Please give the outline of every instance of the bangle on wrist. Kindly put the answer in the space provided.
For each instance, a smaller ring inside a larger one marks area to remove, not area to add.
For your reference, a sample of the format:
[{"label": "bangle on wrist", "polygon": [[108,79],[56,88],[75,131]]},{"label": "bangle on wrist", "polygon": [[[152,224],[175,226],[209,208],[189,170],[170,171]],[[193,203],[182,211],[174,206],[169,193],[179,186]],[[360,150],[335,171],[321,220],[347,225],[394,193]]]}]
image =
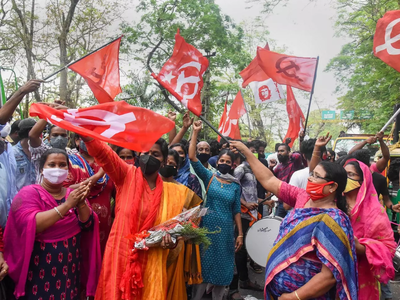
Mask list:
[{"label": "bangle on wrist", "polygon": [[238,235],[237,237],[239,238],[243,238],[243,233],[242,235]]},{"label": "bangle on wrist", "polygon": [[294,292],[298,300],[302,300],[301,299],[298,295],[297,291]]},{"label": "bangle on wrist", "polygon": [[57,207],[54,207],[54,209],[57,213],[62,220],[64,217],[60,212]]}]

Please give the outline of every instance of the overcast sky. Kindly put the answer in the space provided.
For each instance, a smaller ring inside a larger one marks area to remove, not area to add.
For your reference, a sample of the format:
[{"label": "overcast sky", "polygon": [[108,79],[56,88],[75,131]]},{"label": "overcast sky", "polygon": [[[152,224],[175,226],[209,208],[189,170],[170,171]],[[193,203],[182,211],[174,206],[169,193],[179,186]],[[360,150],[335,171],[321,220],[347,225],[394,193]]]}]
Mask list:
[{"label": "overcast sky", "polygon": [[[274,9],[273,14],[265,18],[265,23],[270,33],[270,38],[274,39],[278,46],[286,46],[288,50],[288,54],[299,56],[314,57],[320,55],[320,60],[314,96],[318,101],[320,105],[326,108],[336,108],[337,96],[333,94],[336,86],[335,78],[332,73],[324,72],[325,68],[331,59],[339,53],[341,48],[348,40],[342,37],[335,37],[335,32],[334,25],[336,18],[336,12],[333,1],[325,0],[321,0],[313,2],[309,0],[289,0],[286,6],[280,5]],[[261,4],[249,4],[244,0],[216,0],[224,13],[229,15],[238,23],[251,20],[258,15],[262,7]],[[303,110],[307,107],[308,99],[303,98],[298,94],[297,99]],[[317,108],[314,102],[312,110]]]}]

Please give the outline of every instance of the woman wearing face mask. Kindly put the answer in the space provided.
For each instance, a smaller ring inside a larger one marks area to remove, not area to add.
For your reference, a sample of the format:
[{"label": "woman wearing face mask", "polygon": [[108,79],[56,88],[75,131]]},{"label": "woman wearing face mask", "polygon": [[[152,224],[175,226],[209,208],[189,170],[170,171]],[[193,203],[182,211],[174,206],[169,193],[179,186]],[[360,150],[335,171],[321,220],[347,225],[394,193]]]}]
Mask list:
[{"label": "woman wearing face mask", "polygon": [[352,224],[356,241],[358,264],[359,283],[360,287],[359,294],[359,299],[363,300],[370,299],[380,299],[379,286],[379,282],[387,284],[389,280],[394,278],[395,274],[392,261],[396,248],[396,244],[394,240],[393,233],[387,214],[379,202],[372,180],[372,175],[368,166],[354,159],[350,159],[345,162],[345,167],[347,174],[347,184],[344,192],[349,206],[348,211]]},{"label": "woman wearing face mask", "polygon": [[108,237],[112,226],[112,215],[111,200],[112,196],[115,192],[115,188],[113,183],[101,167],[96,162],[93,157],[89,155],[85,144],[78,134],[75,134],[74,138],[76,146],[79,152],[74,154],[69,154],[70,166],[68,176],[64,183],[64,187],[68,187],[72,189],[79,187],[80,183],[90,181],[92,184],[88,199],[93,209],[99,217],[100,223],[100,234],[101,252],[103,257]]},{"label": "woman wearing face mask", "polygon": [[35,299],[52,297],[56,299],[76,299],[80,297],[81,278],[87,296],[94,296],[99,274],[99,265],[101,261],[98,225],[98,219],[86,202],[86,197],[90,190],[90,182],[74,190],[64,188],[63,183],[68,174],[68,157],[65,151],[58,149],[50,149],[43,154],[40,164],[41,181],[40,185],[31,185],[24,188],[16,195],[13,201],[5,233],[5,257],[10,268],[10,275],[16,284],[15,296],[20,299]]},{"label": "woman wearing face mask", "polygon": [[[364,164],[354,159],[344,158],[341,163],[344,165],[347,173],[347,184],[344,192],[348,205],[348,212],[353,229],[356,243],[358,269],[359,293],[359,300],[379,300],[379,282],[386,283],[395,276],[392,260],[396,247],[392,231],[389,220],[385,211],[379,202],[376,191],[373,184],[372,175],[368,167]],[[319,156],[322,148],[330,141],[329,133],[327,136],[318,138],[316,143],[310,164],[310,170],[320,161]]]},{"label": "woman wearing face mask", "polygon": [[239,142],[232,142],[231,145],[235,147],[245,155],[256,177],[264,187],[275,194],[286,203],[295,208],[289,212],[281,224],[279,234],[269,255],[266,267],[265,299],[289,300],[294,299],[328,299],[333,300],[337,297],[342,300],[349,299],[357,299],[358,285],[357,281],[356,252],[352,228],[347,214],[347,204],[345,199],[342,195],[346,185],[346,171],[339,165],[327,162],[320,163],[310,175],[306,191],[286,183],[280,180],[254,156],[246,146]]},{"label": "woman wearing face mask", "polygon": [[[193,293],[193,300],[200,300],[206,290],[213,289],[213,299],[219,300],[223,298],[225,291],[225,286],[229,285],[233,279],[234,265],[234,252],[239,250],[243,244],[243,235],[240,212],[241,210],[241,205],[240,201],[241,189],[237,179],[231,175],[234,156],[232,152],[226,149],[221,151],[218,157],[217,164],[218,171],[215,175],[209,170],[205,168],[196,156],[196,144],[197,138],[202,126],[202,121],[196,121],[193,126],[193,135],[190,143],[189,156],[192,166],[207,188],[207,200],[204,205],[210,209],[212,213],[208,214],[202,218],[202,225],[212,231],[220,229],[222,231],[218,234],[209,236],[212,242],[211,246],[207,249],[201,249],[201,265],[202,269],[203,283],[195,286]],[[234,222],[236,225],[239,233],[235,244],[234,241]]]},{"label": "woman wearing face mask", "polygon": [[130,165],[135,165],[135,159],[136,157],[135,152],[129,149],[121,147],[117,147],[116,150],[116,152],[121,159],[125,161],[125,163],[129,164]]},{"label": "woman wearing face mask", "polygon": [[180,183],[184,185],[193,191],[202,199],[202,191],[200,183],[195,174],[192,174],[190,170],[190,161],[187,154],[185,147],[181,144],[173,144],[168,147],[176,151],[177,151],[180,157],[179,160],[179,169],[177,175],[175,176],[175,180]]},{"label": "woman wearing face mask", "polygon": [[164,300],[167,294],[179,293],[178,297],[168,299],[186,299],[185,284],[180,276],[175,280],[170,279],[175,275],[175,272],[168,272],[167,263],[172,249],[177,248],[177,244],[172,241],[170,236],[166,235],[161,243],[151,248],[147,251],[132,251],[136,237],[142,232],[170,219],[181,213],[185,202],[177,191],[176,184],[162,181],[159,171],[166,163],[168,155],[168,147],[164,139],[159,139],[147,153],[141,153],[139,160],[140,168],[127,164],[109,147],[100,141],[90,138],[84,138],[88,152],[105,171],[116,186],[116,215],[110,235],[108,240],[96,295],[96,299],[141,299]]}]

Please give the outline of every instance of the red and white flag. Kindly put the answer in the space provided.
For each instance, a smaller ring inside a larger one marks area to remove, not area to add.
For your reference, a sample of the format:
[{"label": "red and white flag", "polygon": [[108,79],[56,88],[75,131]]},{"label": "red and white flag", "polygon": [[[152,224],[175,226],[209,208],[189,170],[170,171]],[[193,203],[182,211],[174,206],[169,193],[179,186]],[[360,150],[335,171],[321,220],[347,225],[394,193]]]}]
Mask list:
[{"label": "red and white flag", "polygon": [[136,151],[147,152],[162,135],[169,132],[175,125],[173,121],[150,110],[132,106],[123,101],[118,102],[109,102],[86,108],[62,110],[57,110],[46,105],[35,103],[30,106],[30,115],[39,117],[46,120],[50,123],[84,136],[89,136],[116,145]]},{"label": "red and white flag", "polygon": [[121,92],[119,66],[119,50],[122,37],[120,37],[110,44],[109,45],[73,64],[67,67],[69,68],[83,77],[91,89],[95,97],[99,103],[112,102],[117,95]]},{"label": "red and white flag", "polygon": [[263,104],[273,102],[282,99],[284,99],[284,93],[281,85],[278,84],[271,79],[268,79],[264,81],[254,81],[249,84],[249,85],[253,91],[253,92],[255,99],[255,103],[258,104]]},{"label": "red and white flag", "polygon": [[[230,109],[229,113],[228,115],[227,108],[227,100],[225,103],[224,111],[220,122],[218,131],[224,136],[228,136],[234,139],[241,139],[239,124],[239,120],[242,115],[246,113],[246,111],[243,98],[242,97],[240,91],[239,91],[234,100]],[[221,137],[218,137],[218,141],[220,141]]]},{"label": "red and white flag", "polygon": [[[244,88],[252,82],[262,82],[270,78],[261,68],[258,63],[258,60],[257,55],[246,68],[240,72],[240,76],[241,76],[243,80],[242,87]],[[268,42],[264,48],[265,49],[270,51],[269,47]]]},{"label": "red and white flag", "polygon": [[399,72],[400,72],[400,23],[400,9],[395,11],[390,11],[386,12],[382,18],[378,20],[374,37],[374,42],[373,47],[374,55]]},{"label": "red and white flag", "polygon": [[259,47],[257,51],[258,64],[265,73],[269,77],[279,84],[292,86],[306,91],[311,92],[313,85],[318,59],[316,58],[309,58],[290,56],[273,52]]},{"label": "red and white flag", "polygon": [[293,92],[292,88],[289,86],[287,86],[287,111],[289,119],[289,127],[286,136],[285,135],[284,142],[287,138],[291,138],[291,142],[288,146],[292,147],[295,141],[298,137],[301,130],[304,129],[304,124],[305,118],[302,111],[295,98]]},{"label": "red and white flag", "polygon": [[193,46],[185,42],[185,40],[180,36],[179,29],[174,39],[176,40],[172,56],[170,58],[163,66],[158,75],[150,74],[178,100],[193,113],[199,117],[202,111],[202,106],[200,97],[203,84],[203,80],[202,76],[208,67],[209,63],[207,59]]}]

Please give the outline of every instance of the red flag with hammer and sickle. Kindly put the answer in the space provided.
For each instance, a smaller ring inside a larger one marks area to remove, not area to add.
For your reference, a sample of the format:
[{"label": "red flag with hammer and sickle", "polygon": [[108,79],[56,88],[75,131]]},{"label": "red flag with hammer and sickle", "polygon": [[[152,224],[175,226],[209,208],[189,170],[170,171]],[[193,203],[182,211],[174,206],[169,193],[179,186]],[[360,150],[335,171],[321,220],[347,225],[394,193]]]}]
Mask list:
[{"label": "red flag with hammer and sickle", "polygon": [[83,77],[89,86],[99,103],[112,102],[117,95],[121,92],[119,66],[119,49],[122,36],[107,46],[91,54],[79,61],[67,67],[69,68]]},{"label": "red flag with hammer and sickle", "polygon": [[308,58],[291,56],[270,51],[259,47],[257,53],[258,63],[263,71],[272,79],[279,84],[289,85],[306,91],[311,92],[313,85],[317,64],[317,58]]},{"label": "red flag with hammer and sickle", "polygon": [[113,101],[86,108],[62,110],[57,110],[46,105],[36,103],[32,104],[29,111],[31,116],[36,116],[64,129],[69,130],[84,136],[89,136],[96,139],[136,151],[147,152],[162,135],[169,132],[175,126],[173,121],[154,112],[143,108],[131,106],[124,101],[113,102]]},{"label": "red flag with hammer and sickle", "polygon": [[[236,96],[234,100],[230,109],[229,113],[228,115],[227,108],[227,100],[225,103],[224,111],[220,121],[219,127],[218,131],[224,136],[228,136],[234,139],[241,139],[241,137],[239,125],[239,121],[240,117],[246,113],[246,110],[242,96],[240,90]],[[220,141],[221,137],[218,137],[218,141]]]},{"label": "red flag with hammer and sickle", "polygon": [[376,30],[374,37],[374,42],[373,47],[374,55],[379,58],[384,62],[399,72],[400,72],[400,24],[398,25],[396,24],[400,23],[400,9],[395,11],[390,11],[386,12],[383,18],[379,19],[377,23]]},{"label": "red flag with hammer and sickle", "polygon": [[296,100],[291,87],[287,85],[287,111],[289,119],[289,125],[287,133],[284,139],[284,142],[287,138],[291,138],[291,141],[289,145],[291,148],[299,135],[301,129],[305,129],[303,123],[305,119],[302,111]]},{"label": "red flag with hammer and sickle", "polygon": [[200,96],[203,85],[203,80],[202,76],[208,67],[209,63],[207,59],[193,46],[185,42],[185,40],[180,36],[179,29],[175,37],[175,44],[172,56],[170,58],[163,66],[158,75],[152,73],[151,75],[166,89],[178,100],[193,113],[199,117],[202,111],[202,106]]}]

